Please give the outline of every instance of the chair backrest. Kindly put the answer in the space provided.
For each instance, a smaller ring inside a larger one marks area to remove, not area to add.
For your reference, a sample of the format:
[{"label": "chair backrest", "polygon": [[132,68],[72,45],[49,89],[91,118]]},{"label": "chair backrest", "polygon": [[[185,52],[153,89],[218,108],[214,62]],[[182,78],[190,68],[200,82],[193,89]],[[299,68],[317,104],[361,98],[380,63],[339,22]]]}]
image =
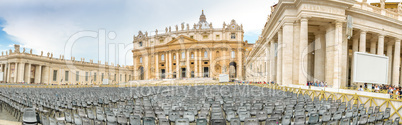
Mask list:
[{"label": "chair backrest", "polygon": [[177,118],[175,122],[175,125],[189,125],[189,120],[186,118]]},{"label": "chair backrest", "polygon": [[335,120],[340,120],[342,117],[342,111],[338,111],[334,113],[333,118]]},{"label": "chair backrest", "polygon": [[170,125],[170,123],[168,119],[164,118],[159,118],[158,121],[159,121],[159,125]]},{"label": "chair backrest", "polygon": [[330,121],[331,117],[331,113],[329,112],[325,112],[322,117],[322,121],[325,122],[326,122]]},{"label": "chair backrest", "polygon": [[248,117],[250,118],[246,118],[244,122],[244,125],[259,125],[259,120],[258,119],[253,117]]},{"label": "chair backrest", "polygon": [[196,125],[207,125],[207,119],[197,119],[196,121]]},{"label": "chair backrest", "polygon": [[[299,115],[295,117],[295,124],[305,124],[306,122],[306,120],[305,115]],[[311,119],[311,116],[310,117]]]},{"label": "chair backrest", "polygon": [[358,116],[354,116],[352,120],[353,120],[351,124],[352,125],[357,125],[358,121],[359,116],[358,118]]},{"label": "chair backrest", "polygon": [[279,125],[279,119],[275,118],[268,118],[265,123],[265,125]]},{"label": "chair backrest", "polygon": [[372,106],[370,107],[369,108],[367,112],[369,115],[373,114],[373,107]]},{"label": "chair backrest", "polygon": [[350,125],[350,119],[348,118],[345,118],[341,119],[341,120],[339,125]]},{"label": "chair backrest", "polygon": [[396,117],[394,120],[393,125],[399,125],[400,117]]},{"label": "chair backrest", "polygon": [[289,125],[291,122],[291,116],[284,116],[282,119],[282,125]]},{"label": "chair backrest", "polygon": [[359,124],[366,124],[368,120],[368,115],[366,114],[362,116],[361,116],[359,120]]},{"label": "chair backrest", "polygon": [[314,113],[309,116],[309,119],[308,123],[311,124],[309,123],[313,124],[318,122],[319,120],[319,114],[318,113]]},{"label": "chair backrest", "polygon": [[143,125],[155,125],[155,118],[153,117],[145,117],[143,120]]},{"label": "chair backrest", "polygon": [[211,119],[210,125],[226,125],[226,120],[222,119]]},{"label": "chair backrest", "polygon": [[377,114],[371,114],[368,120],[368,122],[373,123],[371,122],[375,122]]},{"label": "chair backrest", "polygon": [[386,108],[383,116],[385,118],[383,119],[388,119],[390,116],[391,109],[390,108]]},{"label": "chair backrest", "polygon": [[234,118],[230,119],[230,125],[241,125],[241,122],[239,118]]}]

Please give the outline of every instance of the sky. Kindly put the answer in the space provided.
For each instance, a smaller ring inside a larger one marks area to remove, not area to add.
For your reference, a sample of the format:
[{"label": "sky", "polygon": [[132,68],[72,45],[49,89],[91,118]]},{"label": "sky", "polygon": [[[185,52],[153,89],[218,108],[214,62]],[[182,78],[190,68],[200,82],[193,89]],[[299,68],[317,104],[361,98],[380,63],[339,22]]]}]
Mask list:
[{"label": "sky", "polygon": [[[254,43],[258,38],[270,12],[270,6],[278,2],[275,0],[182,0],[79,0],[34,0],[0,0],[0,51],[6,51],[13,48],[13,44],[18,44],[27,49],[26,52],[33,48],[33,53],[38,54],[42,51],[45,53],[51,52],[57,58],[62,55],[69,59],[73,56],[77,61],[84,57],[86,62],[92,59],[96,63],[99,59],[102,63],[106,62],[123,65],[132,65],[132,47],[133,35],[137,35],[140,30],[144,32],[147,31],[151,34],[157,29],[164,32],[165,27],[179,25],[184,22],[191,25],[198,22],[202,10],[204,10],[208,22],[212,22],[213,27],[222,27],[223,22],[229,23],[233,18],[238,23],[244,25],[244,40]],[[380,0],[367,0],[370,2],[376,2]],[[387,2],[396,1],[400,0],[387,0]]]}]

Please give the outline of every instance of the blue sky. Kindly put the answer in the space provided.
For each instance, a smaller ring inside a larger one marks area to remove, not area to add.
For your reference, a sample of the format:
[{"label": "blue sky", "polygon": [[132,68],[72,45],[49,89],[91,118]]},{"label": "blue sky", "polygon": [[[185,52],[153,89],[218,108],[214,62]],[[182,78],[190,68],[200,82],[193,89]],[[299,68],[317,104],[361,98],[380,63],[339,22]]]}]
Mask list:
[{"label": "blue sky", "polygon": [[[39,54],[41,51],[53,53],[57,57],[62,54],[67,58],[73,56],[78,60],[85,57],[87,62],[92,58],[96,63],[98,59],[103,63],[106,61],[116,63],[123,65],[132,65],[132,55],[130,51],[132,47],[132,39],[140,30],[144,32],[147,31],[152,34],[155,30],[164,31],[165,27],[180,25],[182,22],[192,24],[197,23],[201,10],[205,11],[208,22],[212,22],[214,27],[222,27],[223,22],[229,23],[234,18],[238,24],[243,24],[245,32],[244,40],[247,40],[252,43],[257,40],[266,21],[270,8],[278,0],[251,0],[251,1],[239,0],[162,0],[63,0],[0,0],[0,51],[4,51],[11,48],[13,44],[19,44],[28,50],[32,48],[34,53]],[[99,46],[99,38],[103,38],[107,47]],[[88,36],[78,39],[74,39],[76,36]],[[371,2],[380,0],[368,0]]]}]

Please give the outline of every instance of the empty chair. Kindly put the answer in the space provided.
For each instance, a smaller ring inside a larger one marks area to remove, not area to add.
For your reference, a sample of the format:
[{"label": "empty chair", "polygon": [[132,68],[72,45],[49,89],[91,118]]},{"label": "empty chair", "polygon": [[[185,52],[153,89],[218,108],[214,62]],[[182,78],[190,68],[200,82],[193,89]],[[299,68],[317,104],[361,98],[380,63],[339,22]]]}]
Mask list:
[{"label": "empty chair", "polygon": [[82,125],[82,121],[81,117],[77,114],[74,114],[74,124],[77,125]]},{"label": "empty chair", "polygon": [[240,111],[238,114],[238,116],[241,122],[242,121],[243,122],[246,118],[251,117],[250,113],[247,111]]},{"label": "empty chair", "polygon": [[155,118],[153,117],[145,117],[143,120],[143,125],[155,125]]},{"label": "empty chair", "polygon": [[117,123],[122,125],[126,125],[128,121],[126,116],[124,114],[120,113],[118,114],[117,115]]},{"label": "empty chair", "polygon": [[222,119],[211,119],[210,125],[226,125],[226,120]]},{"label": "empty chair", "polygon": [[[295,123],[293,124],[298,125],[304,125],[306,123],[306,119],[304,115],[297,115],[299,116],[295,116]],[[310,118],[312,117],[311,115]],[[313,115],[315,115],[314,113]]]},{"label": "empty chair", "polygon": [[368,112],[367,110],[367,114],[369,114],[369,115],[373,114],[373,107],[369,107]]},{"label": "empty chair", "polygon": [[189,125],[189,120],[186,118],[176,118],[175,125]]},{"label": "empty chair", "polygon": [[90,119],[86,118],[82,118],[82,125],[91,125],[91,123]]},{"label": "empty chair", "polygon": [[265,121],[267,118],[267,114],[263,111],[258,111],[256,115],[257,119],[260,121]]},{"label": "empty chair", "polygon": [[[98,112],[96,113],[96,119],[100,121],[104,121],[107,120],[105,119],[105,115],[102,112]],[[67,118],[66,118],[67,119]],[[67,121],[67,120],[66,121]]]},{"label": "empty chair", "polygon": [[374,113],[378,113],[379,111],[380,106],[379,108],[379,106],[375,106],[373,114]]},{"label": "empty chair", "polygon": [[140,116],[134,115],[130,115],[129,117],[129,121],[130,125],[141,125],[141,120]]},{"label": "empty chair", "polygon": [[279,125],[279,119],[273,118],[268,118],[265,123],[265,125]]},{"label": "empty chair", "polygon": [[205,119],[197,119],[196,121],[196,125],[207,125],[207,120]]},{"label": "empty chair", "polygon": [[249,117],[245,119],[244,124],[245,125],[259,125],[259,122],[257,118]]},{"label": "empty chair", "polygon": [[374,114],[371,114],[368,120],[369,123],[374,123],[376,120],[376,116],[378,115]]},{"label": "empty chair", "polygon": [[337,125],[337,121],[331,121],[326,124],[327,125]]},{"label": "empty chair", "polygon": [[396,117],[394,120],[393,125],[399,125],[400,117]]},{"label": "empty chair", "polygon": [[230,125],[241,125],[241,122],[239,118],[232,118],[230,121]]},{"label": "empty chair", "polygon": [[368,119],[368,115],[367,114],[362,116],[361,116],[358,123],[359,125],[363,125],[367,123]]},{"label": "empty chair", "polygon": [[308,123],[311,124],[315,124],[319,122],[319,114],[318,113],[314,113],[310,115],[309,118]]},{"label": "empty chair", "polygon": [[236,112],[229,110],[231,111],[226,111],[226,120],[229,121],[231,121],[229,120],[236,117]]},{"label": "empty chair", "polygon": [[322,117],[321,120],[323,122],[329,122],[331,119],[331,113],[329,112],[325,112]]},{"label": "empty chair", "polygon": [[383,114],[385,113],[381,112],[378,112],[376,115],[376,119],[375,117],[376,121],[384,120],[383,119]]},{"label": "empty chair", "polygon": [[[358,116],[356,116],[352,118],[352,122],[351,125],[357,125],[358,121]],[[357,110],[357,109],[356,108],[356,110]]]},{"label": "empty chair", "polygon": [[377,125],[383,125],[383,121],[378,121],[374,124]]},{"label": "empty chair", "polygon": [[346,110],[346,112],[344,118],[351,118],[353,115],[353,111],[350,109]]},{"label": "empty chair", "polygon": [[392,120],[386,120],[388,121],[384,122],[384,125],[392,125]]},{"label": "empty chair", "polygon": [[339,121],[342,117],[342,112],[340,111],[336,111],[338,112],[335,112],[332,119],[336,121]]},{"label": "empty chair", "polygon": [[282,125],[290,125],[291,121],[291,117],[289,116],[284,116],[282,119]]},{"label": "empty chair", "polygon": [[189,120],[189,122],[193,122],[195,120],[194,113],[191,111],[185,111],[183,115],[183,118],[188,118]]},{"label": "empty chair", "polygon": [[164,118],[159,118],[158,121],[159,121],[159,125],[170,125],[170,123],[168,119]]},{"label": "empty chair", "polygon": [[350,125],[350,119],[348,118],[345,118],[341,119],[341,120],[339,125]]},{"label": "empty chair", "polygon": [[384,112],[383,117],[385,119],[389,119],[391,110],[390,108],[386,108]]},{"label": "empty chair", "polygon": [[[176,112],[170,112],[169,115],[168,119],[169,117],[169,121],[174,122],[176,121],[176,119],[180,118],[180,115]],[[187,118],[187,120],[188,120],[188,119]]]},{"label": "empty chair", "polygon": [[41,115],[41,121],[39,121],[43,124],[41,125],[49,125],[50,124],[47,116]]}]

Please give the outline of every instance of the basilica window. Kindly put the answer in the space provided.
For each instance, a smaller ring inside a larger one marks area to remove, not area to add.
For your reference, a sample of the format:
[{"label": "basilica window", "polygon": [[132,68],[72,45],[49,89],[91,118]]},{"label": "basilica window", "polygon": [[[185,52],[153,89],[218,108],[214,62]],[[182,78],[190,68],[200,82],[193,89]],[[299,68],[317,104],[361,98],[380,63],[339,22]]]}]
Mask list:
[{"label": "basilica window", "polygon": [[163,43],[165,41],[162,39],[161,38],[160,43]]},{"label": "basilica window", "polygon": [[122,74],[120,74],[120,81],[122,81]]},{"label": "basilica window", "polygon": [[191,54],[191,58],[194,59],[194,54]]},{"label": "basilica window", "polygon": [[182,59],[186,58],[185,57],[185,53],[183,51],[182,53]]},{"label": "basilica window", "polygon": [[88,81],[88,72],[86,72],[85,77],[85,81]]},{"label": "basilica window", "polygon": [[139,42],[139,46],[142,47],[142,42]]},{"label": "basilica window", "polygon": [[104,73],[102,73],[101,76],[101,82],[104,78]]},{"label": "basilica window", "polygon": [[231,39],[236,39],[236,34],[234,33],[231,34]]},{"label": "basilica window", "polygon": [[208,52],[206,50],[204,53],[204,58],[208,58]]},{"label": "basilica window", "polygon": [[142,61],[142,57],[140,57],[140,63],[144,62]]},{"label": "basilica window", "polygon": [[96,81],[96,73],[94,73],[94,81]]},{"label": "basilica window", "polygon": [[216,35],[216,39],[220,39],[220,35]]},{"label": "basilica window", "polygon": [[235,51],[232,51],[231,53],[231,57],[234,58],[235,58]]},{"label": "basilica window", "polygon": [[204,35],[203,38],[204,39],[208,39],[208,35]]},{"label": "basilica window", "polygon": [[162,53],[161,58],[161,60],[164,61],[164,55]]},{"label": "basilica window", "polygon": [[174,54],[173,59],[176,59],[176,56]]},{"label": "basilica window", "polygon": [[53,73],[53,81],[57,81],[57,70],[54,70]]},{"label": "basilica window", "polygon": [[68,81],[69,79],[69,71],[65,71],[65,81]]},{"label": "basilica window", "polygon": [[76,81],[79,81],[79,71],[76,71]]}]

